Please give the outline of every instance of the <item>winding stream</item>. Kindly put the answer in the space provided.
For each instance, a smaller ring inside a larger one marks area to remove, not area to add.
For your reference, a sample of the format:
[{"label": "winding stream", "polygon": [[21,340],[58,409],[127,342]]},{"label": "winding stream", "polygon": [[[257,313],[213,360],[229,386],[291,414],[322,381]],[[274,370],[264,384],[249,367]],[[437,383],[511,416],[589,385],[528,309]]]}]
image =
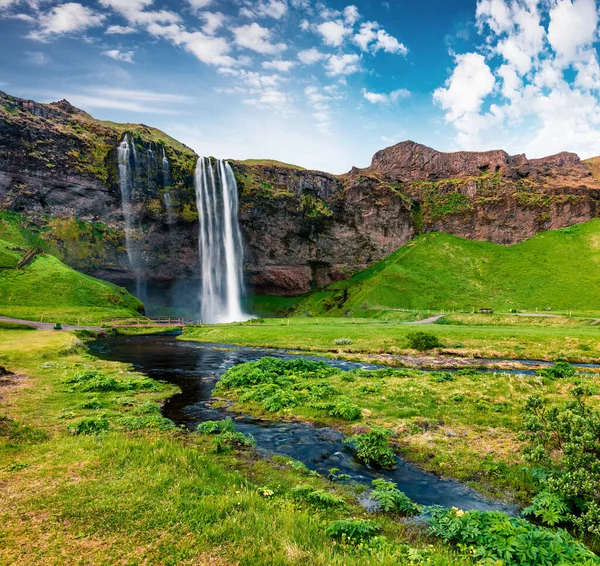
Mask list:
[{"label": "winding stream", "polygon": [[[225,349],[177,340],[172,336],[162,335],[110,339],[92,345],[97,355],[105,359],[129,363],[148,376],[177,385],[182,391],[166,401],[163,410],[164,416],[193,430],[200,422],[233,417],[237,430],[254,436],[258,450],[268,454],[281,454],[302,462],[309,468],[326,476],[330,468],[339,468],[341,473],[348,474],[352,481],[369,485],[373,479],[382,477],[397,483],[399,488],[417,503],[427,505],[455,506],[462,509],[499,510],[514,514],[517,509],[487,499],[476,491],[455,480],[442,478],[423,471],[399,458],[397,468],[392,471],[382,471],[363,466],[353,458],[351,449],[344,444],[345,434],[330,428],[295,422],[276,422],[257,419],[224,409],[211,407],[209,403],[214,386],[224,372],[236,364],[258,360],[265,356],[289,359],[300,356],[281,351],[241,348]],[[367,364],[319,358],[332,366],[345,370],[360,368],[368,369],[377,367]]]}]

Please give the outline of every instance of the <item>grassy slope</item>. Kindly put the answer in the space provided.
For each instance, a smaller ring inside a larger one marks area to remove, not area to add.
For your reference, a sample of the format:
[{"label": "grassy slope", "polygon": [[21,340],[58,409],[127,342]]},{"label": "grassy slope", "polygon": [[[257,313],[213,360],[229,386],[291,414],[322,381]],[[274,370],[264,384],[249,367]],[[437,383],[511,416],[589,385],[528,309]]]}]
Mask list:
[{"label": "grassy slope", "polygon": [[555,310],[572,310],[580,313],[600,311],[600,220],[594,220],[587,223],[541,234],[520,244],[508,246],[466,240],[446,234],[431,234],[420,236],[381,262],[353,276],[350,281],[331,285],[323,292],[307,299],[297,308],[298,312],[325,313],[324,302],[348,289],[348,299],[341,308],[329,309],[332,315],[350,309],[368,308],[375,309],[476,309],[487,307],[505,311],[513,308],[532,311],[549,307]]},{"label": "grassy slope", "polygon": [[[0,502],[0,563],[57,565],[167,564],[228,566],[235,564],[250,566],[311,564],[315,566],[390,565],[404,562],[385,548],[374,554],[334,546],[325,533],[326,522],[341,516],[361,516],[351,492],[281,461],[259,460],[251,453],[215,453],[206,437],[151,429],[127,430],[121,418],[147,414],[148,407],[173,394],[175,388],[161,384],[155,392],[127,393],[127,405],[119,401],[124,392],[83,393],[65,384],[65,378],[84,367],[99,369],[119,380],[134,376],[128,366],[96,359],[82,348],[70,333],[30,332],[0,330],[0,364],[25,374],[11,391],[0,387]],[[376,516],[389,540],[426,548],[430,566],[473,564],[469,559],[454,555],[445,545],[426,546],[430,542],[412,527],[385,516]],[[348,501],[348,510],[323,511],[293,502],[288,492],[298,484],[335,491]],[[110,422],[110,430],[98,436],[72,436],[66,429],[81,418],[105,416]],[[81,404],[94,398],[103,408],[86,410]],[[266,487],[274,492],[269,498],[260,493]],[[16,419],[17,424],[9,425],[5,417]]]},{"label": "grassy slope", "polygon": [[[15,245],[4,240],[0,240],[0,263],[6,264],[9,269],[0,269],[0,315],[19,318],[41,320],[52,322],[74,323],[79,322],[83,324],[97,323],[104,317],[132,314],[141,304],[138,300],[123,289],[111,284],[80,273],[68,267],[51,255],[39,255],[28,266],[21,270],[12,269],[23,254]],[[18,245],[24,243],[17,240]]]}]

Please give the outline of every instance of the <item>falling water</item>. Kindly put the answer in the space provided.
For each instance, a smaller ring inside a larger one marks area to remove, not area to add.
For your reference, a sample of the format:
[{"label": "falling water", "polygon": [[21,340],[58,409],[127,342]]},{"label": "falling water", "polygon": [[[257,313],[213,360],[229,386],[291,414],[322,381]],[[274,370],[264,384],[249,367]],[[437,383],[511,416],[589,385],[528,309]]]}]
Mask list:
[{"label": "falling water", "polygon": [[242,242],[238,219],[238,193],[234,174],[229,164],[222,160],[217,160],[214,167],[209,158],[199,158],[196,166],[195,175],[196,198],[199,217],[199,246],[202,271],[201,304],[202,321],[209,323],[242,321],[249,317],[243,313],[241,303],[243,286],[242,271],[243,257]]},{"label": "falling water", "polygon": [[164,187],[168,187],[170,184],[170,170],[168,158],[167,158],[164,146],[162,146],[162,165],[163,183]]},{"label": "falling water", "polygon": [[119,177],[123,216],[124,216],[126,248],[129,262],[132,268],[134,267],[134,254],[132,242],[132,238],[133,222],[134,218],[132,209],[133,187],[133,176],[131,170],[130,157],[133,144],[130,134],[126,134],[117,149],[118,155]]}]

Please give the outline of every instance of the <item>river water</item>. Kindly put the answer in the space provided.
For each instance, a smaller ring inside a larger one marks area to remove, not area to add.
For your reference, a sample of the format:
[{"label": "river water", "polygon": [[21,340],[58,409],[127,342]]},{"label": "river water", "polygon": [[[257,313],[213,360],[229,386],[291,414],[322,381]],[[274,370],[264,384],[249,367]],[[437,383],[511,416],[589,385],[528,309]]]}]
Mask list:
[{"label": "river water", "polygon": [[[247,348],[221,348],[214,346],[176,340],[175,336],[164,335],[115,338],[96,343],[92,347],[97,355],[105,359],[130,363],[137,369],[150,377],[177,385],[182,390],[167,400],[163,408],[164,416],[193,430],[203,421],[233,418],[236,430],[254,436],[258,450],[264,453],[285,455],[302,462],[309,468],[327,477],[328,470],[335,467],[351,477],[351,481],[369,485],[373,479],[384,478],[398,483],[398,488],[419,504],[485,510],[499,510],[514,514],[514,507],[489,500],[474,490],[455,480],[442,478],[426,472],[399,458],[396,470],[382,471],[364,466],[354,458],[351,448],[344,443],[345,435],[331,428],[303,423],[260,420],[222,408],[214,408],[209,403],[214,386],[226,370],[237,364],[257,360],[265,356],[289,359],[301,356],[282,351]],[[377,367],[367,364],[321,358],[320,360],[343,370],[358,368],[369,369]]]}]

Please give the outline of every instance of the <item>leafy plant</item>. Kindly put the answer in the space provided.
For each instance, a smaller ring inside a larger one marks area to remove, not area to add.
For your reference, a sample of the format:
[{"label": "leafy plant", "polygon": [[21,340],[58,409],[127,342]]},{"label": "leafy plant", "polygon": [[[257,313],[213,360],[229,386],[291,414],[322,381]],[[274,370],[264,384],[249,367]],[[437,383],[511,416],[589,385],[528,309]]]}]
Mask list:
[{"label": "leafy plant", "polygon": [[546,525],[553,526],[565,521],[567,518],[568,505],[561,496],[555,493],[547,491],[542,491],[533,500],[531,505],[521,511],[524,516],[534,516],[539,519]]},{"label": "leafy plant", "polygon": [[562,407],[548,407],[546,402],[539,394],[529,397],[525,409],[524,436],[528,443],[524,451],[527,460],[545,467],[551,472],[543,484],[543,492],[551,493],[565,502],[569,509],[563,511],[557,499],[550,501],[546,495],[534,502],[533,506],[543,519],[545,515],[552,520],[560,521],[564,518],[578,529],[600,535],[600,411],[589,407],[587,401],[592,392],[587,386],[577,385],[571,391],[573,400]]},{"label": "leafy plant", "polygon": [[357,544],[368,541],[377,535],[381,530],[381,525],[371,520],[357,519],[344,519],[337,520],[329,524],[326,531],[327,535],[334,539],[344,543]]},{"label": "leafy plant", "polygon": [[329,415],[335,418],[340,418],[349,421],[354,421],[360,418],[362,413],[361,408],[353,402],[347,397],[341,397],[333,407],[329,411]]},{"label": "leafy plant", "polygon": [[292,498],[297,501],[304,501],[316,507],[324,509],[338,508],[342,508],[346,506],[344,499],[324,490],[316,490],[308,486],[297,486],[290,491],[290,493]]},{"label": "leafy plant", "polygon": [[536,374],[551,379],[562,379],[571,377],[575,376],[576,372],[575,368],[567,362],[562,361],[558,361],[551,367],[542,369],[537,371]]},{"label": "leafy plant", "polygon": [[455,381],[455,377],[449,372],[433,372],[432,375],[431,380],[438,383],[449,382]]},{"label": "leafy plant", "polygon": [[381,509],[385,512],[394,512],[406,517],[417,515],[421,512],[420,506],[416,504],[407,496],[401,491],[397,489],[397,485],[393,482],[390,482],[383,479],[376,479],[371,482],[374,488],[371,492],[371,497],[378,502]]},{"label": "leafy plant", "polygon": [[466,512],[456,509],[432,508],[429,529],[430,533],[464,550],[468,550],[472,555],[487,564],[499,563],[505,566],[591,565],[600,563],[593,553],[563,530],[554,531],[544,527],[537,526],[523,519],[510,517],[504,513],[496,511],[484,512],[474,510]]},{"label": "leafy plant", "polygon": [[422,331],[407,333],[408,344],[409,342],[409,348],[421,351],[428,351],[436,348],[443,347],[437,336],[431,333]]},{"label": "leafy plant", "polygon": [[108,419],[104,418],[84,418],[68,428],[72,435],[86,435],[99,434],[105,431],[108,431],[110,426]]},{"label": "leafy plant", "polygon": [[396,459],[393,451],[389,445],[389,439],[391,432],[385,429],[374,427],[370,432],[353,436],[347,439],[346,442],[353,445],[356,450],[356,456],[362,463],[385,469],[392,469],[396,467]]},{"label": "leafy plant", "polygon": [[254,438],[250,435],[246,435],[240,432],[228,430],[214,436],[212,442],[213,448],[215,452],[220,453],[226,452],[232,449],[240,449],[252,447],[256,445]]},{"label": "leafy plant", "polygon": [[349,345],[353,343],[353,342],[351,339],[347,338],[339,338],[334,340],[334,344],[337,345]]},{"label": "leafy plant", "polygon": [[198,433],[205,434],[219,434],[223,432],[230,431],[234,431],[233,422],[231,418],[227,418],[227,419],[215,421],[207,421],[200,423],[196,429]]}]

